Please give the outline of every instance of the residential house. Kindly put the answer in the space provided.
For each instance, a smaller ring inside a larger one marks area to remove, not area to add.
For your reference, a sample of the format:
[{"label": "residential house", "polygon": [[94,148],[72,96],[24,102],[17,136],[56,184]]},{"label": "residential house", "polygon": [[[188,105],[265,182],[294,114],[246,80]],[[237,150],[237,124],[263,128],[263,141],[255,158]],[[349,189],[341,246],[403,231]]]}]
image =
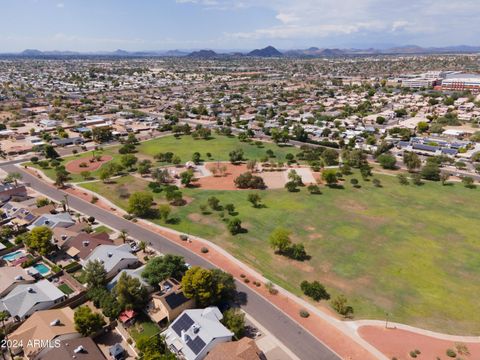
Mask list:
[{"label": "residential house", "polygon": [[35,312],[41,310],[46,310],[63,301],[67,298],[65,294],[57,288],[57,287],[47,280],[41,280],[36,283],[30,284],[18,284],[8,294],[0,299],[0,311],[8,311],[11,316],[12,317],[17,320],[23,320],[27,318]]},{"label": "residential house", "polygon": [[[24,355],[29,359],[33,359],[47,344],[51,344],[51,347],[55,347],[61,340],[76,338],[82,336],[75,331],[74,318],[74,311],[68,307],[64,308],[40,311],[36,312],[30,317],[19,327],[9,335],[9,339],[14,344],[20,344],[24,345],[11,349],[15,354],[19,354],[23,351]],[[35,343],[31,340],[37,340]],[[50,359],[58,359],[53,357]],[[40,341],[44,342],[41,345]]]},{"label": "residential house", "polygon": [[4,297],[11,291],[19,284],[27,284],[34,283],[35,280],[26,270],[19,266],[4,266],[0,268],[0,297]]},{"label": "residential house", "polygon": [[149,307],[149,313],[152,319],[158,323],[165,322],[170,323],[179,316],[182,312],[195,306],[195,301],[186,297],[183,292],[179,283],[174,279],[170,279],[163,281],[160,285],[160,291],[156,293],[152,294],[152,298]]},{"label": "residential house", "polygon": [[0,183],[0,202],[5,202],[11,200],[17,200],[26,199],[27,197],[27,191],[26,187],[22,184],[18,184],[16,185],[13,183]]},{"label": "residential house", "polygon": [[86,258],[81,261],[83,266],[90,261],[98,260],[102,262],[107,273],[107,277],[110,278],[114,276],[120,272],[120,270],[128,268],[134,268],[139,262],[138,258],[133,254],[130,245],[126,244],[117,246],[115,245],[98,245]]},{"label": "residential house", "polygon": [[103,233],[91,234],[81,232],[69,237],[62,243],[61,239],[68,234],[62,234],[59,241],[61,243],[57,244],[68,254],[72,257],[80,259],[84,259],[90,255],[98,246],[103,245],[113,245],[113,241],[109,237],[108,233],[104,232]]},{"label": "residential house", "polygon": [[57,346],[44,349],[33,359],[35,360],[69,360],[73,359],[80,360],[102,360],[106,359],[95,342],[89,337],[83,337],[79,338],[74,338],[60,341]]},{"label": "residential house", "polygon": [[35,227],[42,226],[46,226],[52,229],[59,227],[62,228],[68,228],[74,225],[75,221],[68,212],[61,212],[63,213],[51,214],[43,214],[37,219],[28,227],[30,230]]},{"label": "residential house", "polygon": [[238,341],[221,343],[215,346],[210,352],[205,359],[208,360],[266,360],[266,357],[263,352],[259,349],[254,340],[246,337],[245,337]]},{"label": "residential house", "polygon": [[161,335],[165,336],[165,341],[170,350],[180,357],[190,360],[199,360],[204,359],[211,350],[218,344],[231,341],[233,333],[226,328],[221,322],[223,316],[217,307],[209,307],[204,309],[195,309],[185,310]]}]

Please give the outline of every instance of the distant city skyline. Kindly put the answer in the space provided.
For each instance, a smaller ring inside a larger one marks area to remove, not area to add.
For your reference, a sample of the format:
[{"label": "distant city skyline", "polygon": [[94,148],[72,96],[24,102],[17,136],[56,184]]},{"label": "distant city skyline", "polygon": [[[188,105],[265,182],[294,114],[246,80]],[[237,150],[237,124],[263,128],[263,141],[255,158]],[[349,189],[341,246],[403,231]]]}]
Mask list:
[{"label": "distant city skyline", "polygon": [[406,45],[432,46],[479,45],[480,28],[476,24],[480,23],[480,7],[477,0],[289,0],[136,0],[0,0],[3,17],[0,23],[0,53],[21,51],[27,49],[91,52],[123,49],[130,51],[185,49],[247,50],[272,45],[279,49],[295,49],[311,47],[364,48],[372,47],[383,48]]}]

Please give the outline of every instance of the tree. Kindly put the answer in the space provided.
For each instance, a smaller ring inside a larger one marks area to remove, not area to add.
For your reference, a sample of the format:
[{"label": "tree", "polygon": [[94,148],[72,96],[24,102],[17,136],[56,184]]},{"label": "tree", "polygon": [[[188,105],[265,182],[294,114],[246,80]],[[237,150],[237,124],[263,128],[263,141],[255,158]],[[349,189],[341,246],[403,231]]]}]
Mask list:
[{"label": "tree", "polygon": [[307,186],[307,191],[308,189],[309,193],[313,195],[314,194],[321,194],[321,191],[318,185],[312,184],[311,184]]},{"label": "tree", "polygon": [[171,180],[170,174],[169,173],[167,169],[156,168],[152,173],[152,178],[159,184],[166,184],[170,182]]},{"label": "tree", "polygon": [[405,151],[403,154],[403,162],[406,166],[407,168],[410,172],[415,170],[416,169],[420,168],[421,164],[421,161],[419,157],[416,153],[412,152]]},{"label": "tree", "polygon": [[248,160],[246,166],[248,171],[253,172],[255,170],[256,166],[256,160],[252,159],[254,160]]},{"label": "tree", "polygon": [[440,177],[440,182],[441,180],[442,185],[446,185],[447,182],[450,176],[450,174],[446,173],[442,173]]},{"label": "tree", "polygon": [[412,180],[413,184],[414,184],[418,186],[423,184],[422,179],[422,178],[421,174],[416,173],[412,175]]},{"label": "tree", "polygon": [[422,168],[421,172],[421,176],[425,179],[435,181],[439,181],[440,179],[440,170],[438,165],[432,162],[429,163],[428,163]]},{"label": "tree", "polygon": [[203,307],[231,300],[235,297],[236,288],[233,276],[218,269],[209,270],[196,266],[194,266],[187,271],[183,277],[181,282],[183,291],[187,298],[194,298],[199,306]]},{"label": "tree", "polygon": [[298,186],[302,186],[304,185],[302,179],[302,178],[296,171],[292,169],[288,174],[288,179],[293,182]]},{"label": "tree", "polygon": [[245,314],[237,308],[230,308],[223,313],[223,318],[221,322],[225,326],[234,333],[234,337],[237,339],[243,338],[245,331]]},{"label": "tree", "polygon": [[33,228],[28,234],[26,238],[26,244],[29,249],[34,251],[43,256],[49,254],[53,248],[53,244],[51,240],[53,233],[51,229],[46,226],[39,226]]},{"label": "tree", "polygon": [[56,159],[60,157],[60,156],[58,153],[52,145],[46,145],[43,151],[46,158],[52,159]]},{"label": "tree", "polygon": [[86,336],[90,336],[98,332],[106,324],[102,317],[99,313],[94,313],[91,308],[85,305],[77,308],[74,314],[74,320],[75,328],[81,335]]},{"label": "tree", "polygon": [[189,169],[190,170],[185,171],[180,174],[181,183],[186,187],[188,187],[191,183],[194,178],[194,174],[193,170]]},{"label": "tree", "polygon": [[193,163],[197,165],[200,164],[201,160],[201,154],[199,152],[195,152],[194,154],[193,152],[192,159]]},{"label": "tree", "polygon": [[259,194],[255,193],[251,193],[249,194],[248,195],[247,200],[252,204],[254,208],[258,208],[260,205],[261,200],[261,196]]},{"label": "tree", "polygon": [[66,170],[62,168],[58,168],[55,173],[55,185],[59,187],[63,187],[66,181],[67,182],[69,179],[69,175],[70,175]]},{"label": "tree", "polygon": [[168,350],[168,348],[163,338],[158,335],[148,337],[142,337],[136,341],[136,346],[140,351],[140,358],[143,360],[176,360],[176,356]]},{"label": "tree", "polygon": [[342,294],[341,294],[332,299],[331,304],[334,310],[339,314],[345,317],[352,317],[353,313],[354,312],[352,307],[348,305],[347,304],[347,298]]},{"label": "tree", "polygon": [[152,164],[151,160],[146,159],[141,161],[138,164],[138,170],[139,174],[144,175],[145,175],[151,172]]},{"label": "tree", "polygon": [[297,183],[294,181],[289,181],[285,183],[285,188],[290,192],[296,192],[297,190]]},{"label": "tree", "polygon": [[106,286],[107,273],[103,264],[100,260],[90,260],[84,267],[83,272],[84,270],[84,277],[87,285],[89,289]]},{"label": "tree", "polygon": [[219,210],[220,208],[220,200],[214,196],[212,196],[207,199],[208,204],[212,210]]},{"label": "tree", "polygon": [[118,236],[121,240],[122,238],[122,241],[125,245],[127,238],[128,240],[128,231],[126,229],[122,229],[121,231],[120,229],[119,236]]},{"label": "tree", "polygon": [[145,217],[151,214],[151,209],[153,202],[153,197],[150,193],[146,192],[135,192],[130,196],[128,204],[128,212],[140,217]]},{"label": "tree", "polygon": [[322,154],[321,156],[325,165],[328,166],[332,166],[337,164],[338,162],[338,157],[339,155],[337,151],[333,149],[325,149]]},{"label": "tree", "polygon": [[333,169],[322,170],[322,179],[326,182],[328,186],[332,186],[336,184],[338,181],[336,173],[337,172]]},{"label": "tree", "polygon": [[129,309],[142,310],[148,301],[148,293],[145,287],[143,286],[138,278],[130,276],[126,272],[122,272],[118,281],[113,290],[117,300],[120,305],[122,309]]},{"label": "tree", "polygon": [[463,178],[462,176],[462,183],[463,183],[465,187],[469,188],[473,188],[474,186],[474,180],[473,178],[468,176],[464,176]]},{"label": "tree", "polygon": [[4,182],[9,183],[14,182],[15,186],[17,186],[20,179],[21,181],[23,177],[21,173],[17,172],[11,172],[5,177]]},{"label": "tree", "polygon": [[396,160],[395,156],[392,155],[387,153],[384,153],[377,157],[377,159],[378,161],[382,167],[382,168],[386,169],[390,169],[392,170],[396,169]]},{"label": "tree", "polygon": [[330,296],[326,290],[324,286],[317,281],[310,282],[306,281],[302,281],[300,285],[301,289],[305,295],[311,297],[314,301],[319,301],[323,299],[325,300],[329,300]]},{"label": "tree", "polygon": [[137,163],[138,159],[135,155],[131,154],[124,154],[120,159],[120,163],[126,168],[132,170],[133,166]]},{"label": "tree", "polygon": [[242,230],[241,224],[241,220],[238,218],[234,218],[230,219],[227,225],[227,227],[229,231],[232,235],[235,235],[241,232]]},{"label": "tree", "polygon": [[224,205],[224,209],[230,214],[228,215],[231,215],[235,213],[235,205],[231,203]]},{"label": "tree", "polygon": [[244,153],[242,149],[237,149],[235,150],[234,150],[229,153],[230,162],[233,164],[243,161],[243,157]]},{"label": "tree", "polygon": [[264,181],[262,180],[264,179],[259,176],[252,175],[252,173],[250,172],[246,172],[241,174],[236,178],[235,178],[234,182],[236,186],[237,187],[241,189],[249,189],[247,188],[256,189],[263,189],[266,187]]},{"label": "tree", "polygon": [[270,234],[269,241],[270,246],[277,252],[281,254],[285,254],[290,247],[291,246],[291,242],[290,238],[291,232],[288,230],[284,228],[280,227],[278,227]]},{"label": "tree", "polygon": [[372,181],[373,185],[376,187],[381,187],[381,183],[380,179],[376,178],[375,177]]},{"label": "tree", "polygon": [[151,258],[147,263],[144,270],[141,275],[151,286],[156,286],[162,281],[172,277],[178,280],[180,280],[184,274],[188,269],[186,265],[183,257],[175,255],[169,254],[165,254],[167,255]]},{"label": "tree", "polygon": [[401,185],[408,185],[409,183],[408,178],[403,174],[398,174],[397,177],[398,180]]},{"label": "tree", "polygon": [[163,204],[159,206],[158,210],[160,217],[161,218],[166,222],[168,222],[170,213],[171,213],[171,207],[167,204]]},{"label": "tree", "polygon": [[426,132],[429,128],[429,124],[426,122],[422,121],[417,124],[417,130],[421,133],[422,133]]}]

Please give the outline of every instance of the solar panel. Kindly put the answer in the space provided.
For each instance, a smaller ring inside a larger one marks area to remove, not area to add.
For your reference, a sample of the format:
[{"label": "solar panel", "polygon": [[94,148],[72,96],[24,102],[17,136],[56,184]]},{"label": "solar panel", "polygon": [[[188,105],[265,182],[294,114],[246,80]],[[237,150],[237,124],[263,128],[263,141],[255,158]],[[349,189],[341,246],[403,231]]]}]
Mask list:
[{"label": "solar panel", "polygon": [[183,314],[178,320],[176,320],[172,326],[172,328],[178,336],[181,336],[181,331],[184,330],[188,330],[194,323],[194,322],[187,314]]},{"label": "solar panel", "polygon": [[194,339],[186,342],[187,345],[192,351],[196,355],[205,347],[206,343],[198,336]]}]

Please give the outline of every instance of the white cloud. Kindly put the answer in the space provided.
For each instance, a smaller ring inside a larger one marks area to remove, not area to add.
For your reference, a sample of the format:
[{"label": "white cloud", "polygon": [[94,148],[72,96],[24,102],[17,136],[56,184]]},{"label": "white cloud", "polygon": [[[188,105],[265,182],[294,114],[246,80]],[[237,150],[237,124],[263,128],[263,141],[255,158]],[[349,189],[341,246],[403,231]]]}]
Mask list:
[{"label": "white cloud", "polygon": [[280,39],[321,38],[339,36],[357,36],[372,34],[378,37],[396,36],[408,38],[412,41],[424,39],[436,39],[440,41],[461,42],[466,35],[476,33],[478,39],[479,32],[472,25],[480,23],[480,11],[479,0],[293,0],[177,0],[177,2],[191,2],[211,8],[210,2],[231,10],[248,7],[253,8],[263,8],[272,11],[278,24],[267,27],[260,26],[246,32],[231,32],[227,34],[229,38],[254,39]]},{"label": "white cloud", "polygon": [[58,8],[64,8],[65,6],[65,4],[63,3],[57,3],[56,6]]}]

